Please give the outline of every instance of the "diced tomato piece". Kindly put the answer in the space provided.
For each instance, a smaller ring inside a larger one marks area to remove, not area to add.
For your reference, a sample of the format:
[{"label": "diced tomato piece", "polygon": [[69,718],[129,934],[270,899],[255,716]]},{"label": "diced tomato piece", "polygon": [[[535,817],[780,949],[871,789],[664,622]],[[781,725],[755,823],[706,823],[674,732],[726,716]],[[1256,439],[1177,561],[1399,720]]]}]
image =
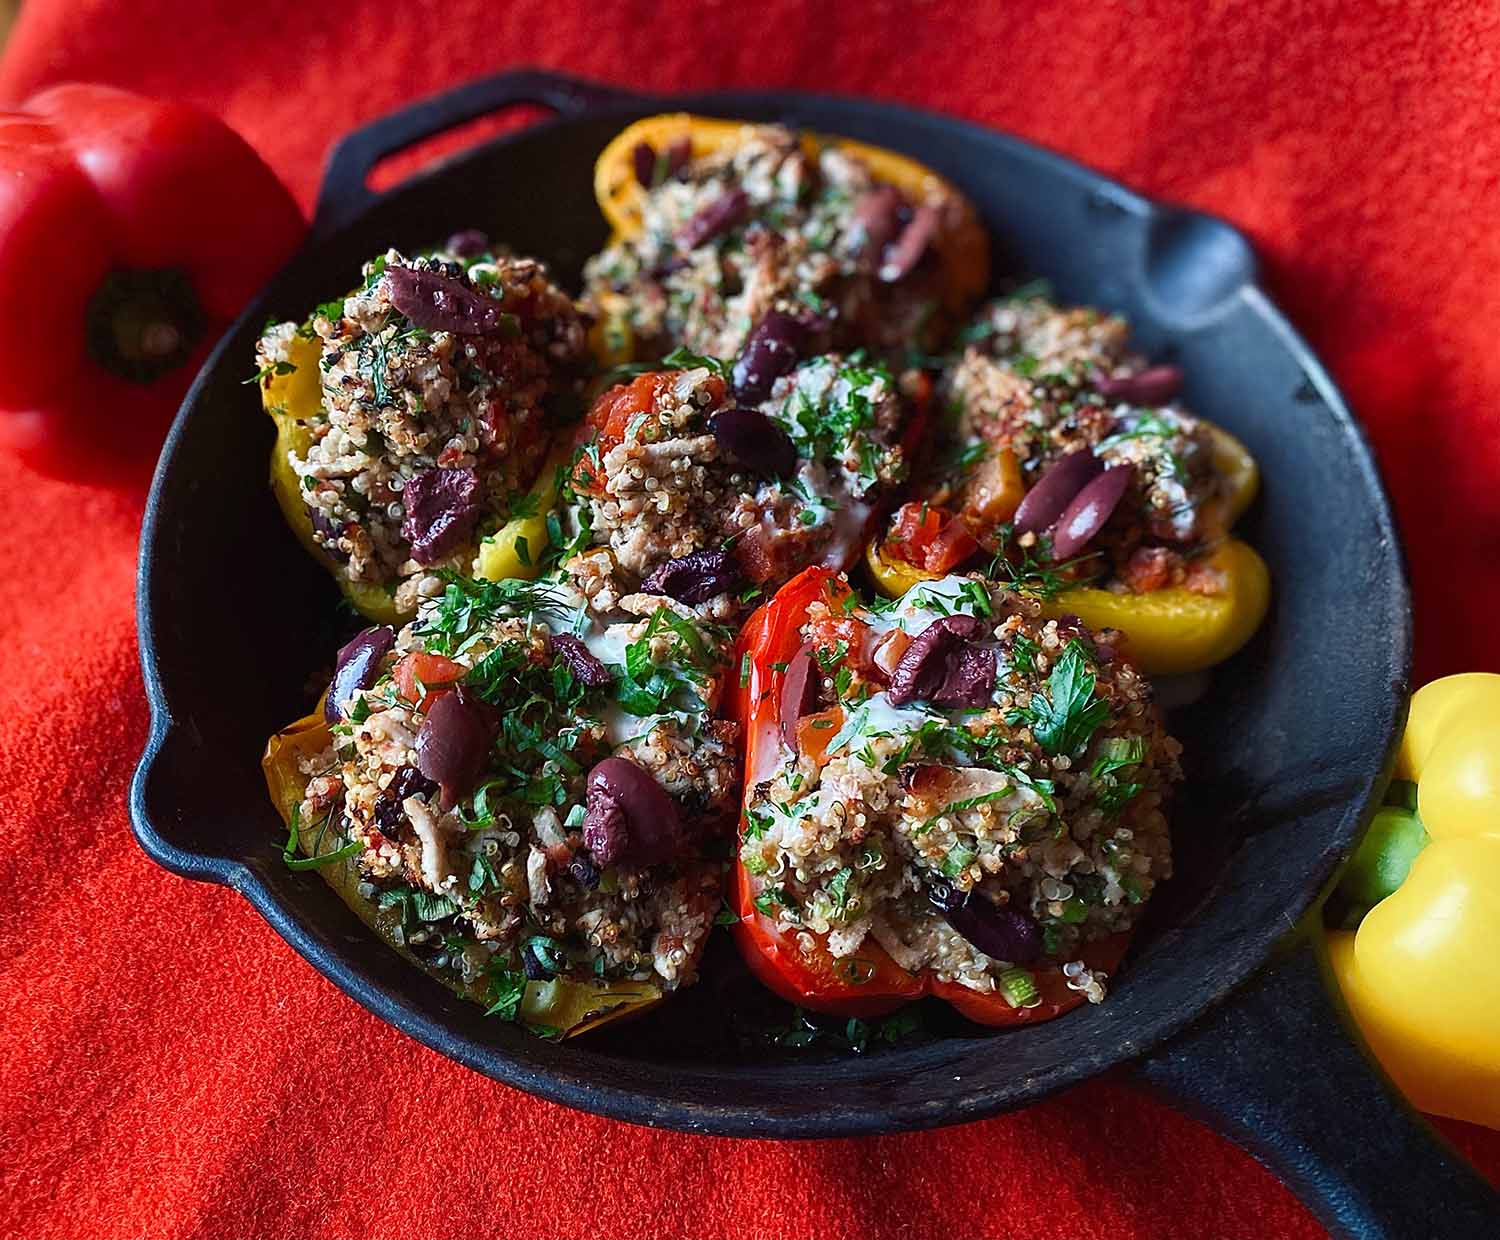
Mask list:
[{"label": "diced tomato piece", "polygon": [[930,573],[941,574],[949,572],[977,551],[978,544],[963,521],[939,507],[912,502],[899,509],[883,553],[895,556]]},{"label": "diced tomato piece", "polygon": [[1172,582],[1173,553],[1165,547],[1139,547],[1130,555],[1122,574],[1125,583],[1133,593],[1147,593],[1164,588]]},{"label": "diced tomato piece", "polygon": [[820,657],[831,660],[842,642],[847,647],[847,656],[840,661],[850,664],[853,669],[862,671],[870,667],[870,646],[873,632],[869,626],[854,617],[833,614],[819,617],[808,625],[808,637]]},{"label": "diced tomato piece", "polygon": [[826,710],[803,716],[797,721],[796,730],[798,750],[800,754],[810,758],[820,767],[825,764],[827,749],[843,723],[844,715],[842,708],[835,706]]},{"label": "diced tomato piece", "polygon": [[402,698],[418,704],[418,709],[425,712],[430,708],[433,702],[461,679],[467,670],[463,665],[443,656],[424,652],[413,652],[402,658],[393,668],[393,679]]}]

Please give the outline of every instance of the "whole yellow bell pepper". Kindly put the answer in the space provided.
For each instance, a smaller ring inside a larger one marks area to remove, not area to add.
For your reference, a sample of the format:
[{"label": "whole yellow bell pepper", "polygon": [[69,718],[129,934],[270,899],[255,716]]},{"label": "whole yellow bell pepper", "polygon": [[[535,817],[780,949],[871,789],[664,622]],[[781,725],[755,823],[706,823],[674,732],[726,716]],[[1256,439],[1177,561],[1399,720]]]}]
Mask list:
[{"label": "whole yellow bell pepper", "polygon": [[[342,592],[359,612],[376,623],[399,624],[411,616],[399,611],[390,592],[382,585],[348,580],[316,540],[299,479],[290,462],[290,454],[304,455],[313,441],[308,423],[322,413],[321,340],[298,334],[286,348],[290,365],[261,378],[262,405],[277,427],[270,463],[271,489],[288,524],[304,548],[332,572]],[[525,508],[529,515],[511,519],[477,545],[473,573],[495,581],[508,577],[534,578],[540,570],[540,555],[547,545],[546,512],[556,503],[558,467],[567,463],[571,446],[557,449],[538,477]]]},{"label": "whole yellow bell pepper", "polygon": [[1414,1105],[1427,1112],[1500,1128],[1500,887],[1500,675],[1476,673],[1444,678],[1415,693],[1396,771],[1397,779],[1415,782],[1416,811],[1431,841],[1416,854],[1408,874],[1360,920],[1357,931],[1333,931],[1329,943],[1333,970],[1356,1021],[1381,1064]]},{"label": "whole yellow bell pepper", "polygon": [[[1076,616],[1092,629],[1115,628],[1127,635],[1127,655],[1148,676],[1197,672],[1225,660],[1247,642],[1262,622],[1269,606],[1270,578],[1265,563],[1249,545],[1232,537],[1219,544],[1207,562],[1222,575],[1224,590],[1211,596],[1177,586],[1144,593],[1119,592],[1087,586],[1068,588],[1043,601],[1043,614],[1049,617]],[[1213,426],[1214,465],[1224,483],[1217,523],[1227,530],[1251,503],[1258,488],[1258,468],[1248,450],[1228,432]],[[889,597],[902,597],[913,585],[936,576],[895,557],[878,541],[867,548],[866,561],[878,590]]]}]

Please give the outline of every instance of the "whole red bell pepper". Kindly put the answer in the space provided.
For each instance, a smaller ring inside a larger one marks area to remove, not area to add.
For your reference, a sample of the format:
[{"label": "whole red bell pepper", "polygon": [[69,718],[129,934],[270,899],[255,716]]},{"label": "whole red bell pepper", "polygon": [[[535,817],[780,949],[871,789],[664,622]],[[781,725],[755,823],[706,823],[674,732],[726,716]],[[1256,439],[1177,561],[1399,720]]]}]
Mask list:
[{"label": "whole red bell pepper", "polygon": [[[1058,966],[1033,970],[1040,1002],[1028,1007],[1014,1007],[998,992],[980,993],[955,982],[941,982],[933,973],[914,974],[902,968],[869,936],[854,955],[836,959],[815,936],[812,951],[805,950],[797,935],[788,934],[756,907],[755,901],[768,884],[736,860],[733,885],[734,935],[749,969],[764,985],[786,1000],[815,1011],[851,1017],[879,1016],[926,994],[936,995],[977,1023],[993,1026],[1030,1024],[1049,1019],[1080,1005],[1086,997],[1069,988]],[[729,708],[742,727],[745,740],[745,785],[748,805],[757,785],[771,778],[790,755],[782,740],[781,699],[786,670],[803,643],[810,605],[822,598],[836,605],[852,593],[844,577],[828,569],[816,567],[803,571],[753,614],[741,632],[738,651],[743,672]],[[1127,950],[1129,934],[1115,934],[1085,945],[1076,955],[1090,968],[1112,973]]]},{"label": "whole red bell pepper", "polygon": [[0,113],[0,442],[43,473],[102,481],[136,479],[155,457],[164,430],[209,346],[299,243],[305,226],[300,210],[282,183],[251,147],[217,118],[184,104],[154,100],[102,85],[64,84],[31,97],[18,111]]}]

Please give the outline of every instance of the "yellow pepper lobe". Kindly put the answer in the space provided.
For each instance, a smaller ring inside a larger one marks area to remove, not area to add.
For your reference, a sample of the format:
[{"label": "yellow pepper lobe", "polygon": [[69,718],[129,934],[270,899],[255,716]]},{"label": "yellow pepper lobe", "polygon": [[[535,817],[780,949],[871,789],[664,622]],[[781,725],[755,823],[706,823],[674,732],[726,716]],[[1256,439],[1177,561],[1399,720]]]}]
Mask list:
[{"label": "yellow pepper lobe", "polygon": [[1116,628],[1127,634],[1126,656],[1147,675],[1181,674],[1206,669],[1230,657],[1248,641],[1265,617],[1270,597],[1269,571],[1257,553],[1241,540],[1229,539],[1214,552],[1209,563],[1223,574],[1225,587],[1221,594],[1203,595],[1178,586],[1145,593],[1120,593],[1089,587],[1063,591],[1043,606],[1045,616],[1077,615],[1090,629]]},{"label": "yellow pepper lobe", "polygon": [[1500,720],[1500,673],[1465,673],[1442,678],[1423,686],[1412,696],[1406,728],[1398,758],[1396,777],[1420,782],[1426,761],[1441,736],[1462,717],[1473,715],[1481,719]]},{"label": "yellow pepper lobe", "polygon": [[1500,851],[1500,710],[1492,714],[1469,709],[1453,720],[1426,756],[1418,789],[1418,812],[1429,833],[1436,841],[1485,836]]},{"label": "yellow pepper lobe", "polygon": [[[1477,1123],[1500,1129],[1500,1063],[1474,1064],[1439,1053],[1420,1038],[1412,1036],[1406,1024],[1399,1020],[1400,1009],[1408,1005],[1404,997],[1394,1002],[1362,972],[1356,959],[1356,932],[1335,930],[1328,935],[1330,964],[1353,1017],[1379,1063],[1412,1104],[1426,1113]],[[1425,1012],[1425,1000],[1415,1005]]]},{"label": "yellow pepper lobe", "polygon": [[1369,912],[1356,935],[1355,956],[1361,977],[1387,998],[1389,1025],[1438,1056],[1451,1057],[1500,1082],[1500,967],[1496,967],[1494,945],[1500,942],[1500,841],[1473,838],[1438,841],[1419,854],[1401,888]]}]

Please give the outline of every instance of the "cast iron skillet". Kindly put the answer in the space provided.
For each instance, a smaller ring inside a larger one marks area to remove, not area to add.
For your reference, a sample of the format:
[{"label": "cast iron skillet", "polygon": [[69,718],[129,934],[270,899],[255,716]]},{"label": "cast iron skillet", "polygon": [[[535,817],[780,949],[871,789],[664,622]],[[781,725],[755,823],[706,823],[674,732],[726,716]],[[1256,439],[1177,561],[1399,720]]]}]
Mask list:
[{"label": "cast iron skillet", "polygon": [[[1500,1220],[1491,1191],[1393,1095],[1351,1039],[1322,979],[1321,935],[1296,931],[1358,838],[1385,784],[1408,693],[1410,614],[1401,552],[1370,451],[1332,381],[1257,285],[1255,259],[1244,237],[1217,219],[1145,200],[1089,170],[1000,133],[890,104],[759,91],[654,99],[538,71],[517,71],[465,86],[355,131],[333,151],[308,244],[223,339],[186,398],[157,469],[143,529],[138,589],[141,654],[154,725],[130,792],[135,832],[148,855],[174,873],[233,886],[315,967],[373,1012],[435,1049],[495,1079],[564,1104],[633,1122],[729,1136],[805,1137],[876,1133],[957,1123],[1019,1106],[1119,1065],[1240,1141],[1290,1181],[1329,1225],[1355,1235],[1494,1235]],[[328,579],[286,532],[264,480],[271,428],[246,377],[255,336],[269,314],[292,318],[353,282],[360,261],[392,244],[413,250],[470,225],[550,261],[565,282],[605,237],[589,186],[595,154],[631,118],[674,108],[805,125],[907,151],[958,183],[976,202],[996,237],[996,271],[1049,276],[1063,298],[1127,312],[1145,351],[1185,366],[1188,402],[1241,437],[1261,462],[1266,488],[1246,533],[1273,567],[1274,615],[1249,648],[1214,676],[1210,696],[1172,718],[1187,747],[1188,782],[1174,819],[1178,874],[1162,893],[1108,1002],[1047,1024],[992,1036],[951,1018],[936,1040],[858,1057],[775,1058],[722,1035],[724,1014],[764,1007],[720,953],[698,986],[641,1023],[558,1046],[487,1018],[378,942],[315,874],[288,872],[257,761],[267,735],[308,708],[305,685],[353,625]],[[544,105],[557,117],[479,147],[380,195],[365,184],[377,159],[462,122],[520,103]]]}]

